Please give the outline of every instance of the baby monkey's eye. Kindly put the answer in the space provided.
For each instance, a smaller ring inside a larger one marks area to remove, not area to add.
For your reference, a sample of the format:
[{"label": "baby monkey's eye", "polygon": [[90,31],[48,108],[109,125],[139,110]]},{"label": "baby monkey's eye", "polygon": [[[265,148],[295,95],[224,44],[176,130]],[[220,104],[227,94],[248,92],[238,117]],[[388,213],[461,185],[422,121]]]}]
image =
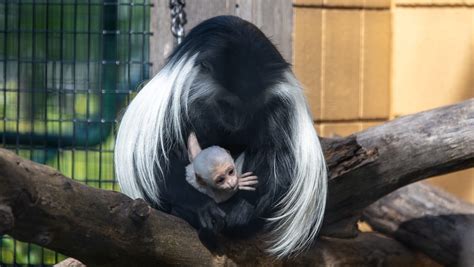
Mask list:
[{"label": "baby monkey's eye", "polygon": [[228,175],[232,176],[234,173],[234,169],[233,168],[229,170]]},{"label": "baby monkey's eye", "polygon": [[225,178],[223,177],[218,177],[216,181],[217,184],[222,184],[225,180]]}]

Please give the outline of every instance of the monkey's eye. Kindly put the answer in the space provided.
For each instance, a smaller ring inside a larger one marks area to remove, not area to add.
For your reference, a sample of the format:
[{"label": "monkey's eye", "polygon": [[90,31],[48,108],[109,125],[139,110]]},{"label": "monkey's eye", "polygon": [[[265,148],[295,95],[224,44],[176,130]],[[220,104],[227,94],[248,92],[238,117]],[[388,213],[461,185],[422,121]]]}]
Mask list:
[{"label": "monkey's eye", "polygon": [[218,177],[216,181],[217,184],[222,184],[225,180],[225,178],[223,177]]},{"label": "monkey's eye", "polygon": [[234,168],[233,168],[229,170],[228,175],[232,176],[233,174],[234,176]]}]

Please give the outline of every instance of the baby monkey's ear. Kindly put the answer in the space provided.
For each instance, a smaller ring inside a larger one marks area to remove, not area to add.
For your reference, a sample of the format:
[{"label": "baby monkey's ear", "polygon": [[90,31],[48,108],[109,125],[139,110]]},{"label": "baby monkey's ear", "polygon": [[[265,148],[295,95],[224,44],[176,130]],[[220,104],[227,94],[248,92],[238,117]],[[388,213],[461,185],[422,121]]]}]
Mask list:
[{"label": "baby monkey's ear", "polygon": [[189,161],[192,162],[195,158],[201,151],[201,148],[198,141],[196,136],[194,132],[191,132],[188,138],[188,145],[187,143],[188,149],[188,153]]},{"label": "baby monkey's ear", "polygon": [[202,177],[197,174],[195,175],[196,177],[196,181],[199,185],[204,186],[206,186],[206,183]]}]

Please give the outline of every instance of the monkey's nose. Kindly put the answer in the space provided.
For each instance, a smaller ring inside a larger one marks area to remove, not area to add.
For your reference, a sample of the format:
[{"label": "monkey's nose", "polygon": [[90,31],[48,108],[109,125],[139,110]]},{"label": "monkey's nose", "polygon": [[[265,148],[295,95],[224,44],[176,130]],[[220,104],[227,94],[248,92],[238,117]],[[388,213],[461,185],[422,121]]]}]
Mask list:
[{"label": "monkey's nose", "polygon": [[232,190],[234,190],[238,189],[238,180],[236,179],[232,181],[231,186]]}]

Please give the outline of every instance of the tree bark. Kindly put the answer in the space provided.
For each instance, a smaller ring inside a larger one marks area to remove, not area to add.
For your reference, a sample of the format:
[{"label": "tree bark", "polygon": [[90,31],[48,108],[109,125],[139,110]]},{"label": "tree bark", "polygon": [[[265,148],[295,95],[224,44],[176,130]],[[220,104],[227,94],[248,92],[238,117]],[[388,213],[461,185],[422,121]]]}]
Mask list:
[{"label": "tree bark", "polygon": [[327,225],[337,225],[335,231],[330,227],[325,230],[328,234],[339,236],[350,236],[357,233],[355,223],[359,219],[363,209],[381,197],[405,185],[434,176],[469,168],[474,166],[474,98],[458,104],[439,108],[403,117],[338,140],[331,139],[323,141],[325,152],[330,173],[328,202],[325,220]]},{"label": "tree bark", "polygon": [[[328,204],[323,232],[333,237],[321,237],[310,251],[288,261],[278,261],[266,256],[262,250],[261,237],[257,236],[252,240],[223,240],[221,256],[212,254],[201,245],[194,230],[186,223],[179,219],[152,209],[143,200],[132,200],[120,193],[91,188],[69,179],[51,168],[22,159],[10,152],[0,149],[0,234],[6,233],[20,240],[38,244],[76,258],[87,264],[98,265],[149,265],[153,264],[206,266],[213,265],[247,265],[251,264],[268,265],[308,264],[319,265],[342,264],[389,264],[404,265],[415,262],[419,257],[394,240],[372,233],[357,234],[356,224],[364,208],[379,198],[404,185],[428,177],[474,166],[474,99],[459,104],[401,118],[345,138],[324,139],[323,143],[330,174]],[[346,239],[333,238],[337,236],[354,238]]]},{"label": "tree bark", "polygon": [[409,246],[425,252],[429,256],[445,265],[456,266],[474,266],[474,205],[463,201],[441,190],[427,184],[418,183],[400,189],[379,200],[363,211],[363,219],[369,223],[373,229],[393,237]]}]

